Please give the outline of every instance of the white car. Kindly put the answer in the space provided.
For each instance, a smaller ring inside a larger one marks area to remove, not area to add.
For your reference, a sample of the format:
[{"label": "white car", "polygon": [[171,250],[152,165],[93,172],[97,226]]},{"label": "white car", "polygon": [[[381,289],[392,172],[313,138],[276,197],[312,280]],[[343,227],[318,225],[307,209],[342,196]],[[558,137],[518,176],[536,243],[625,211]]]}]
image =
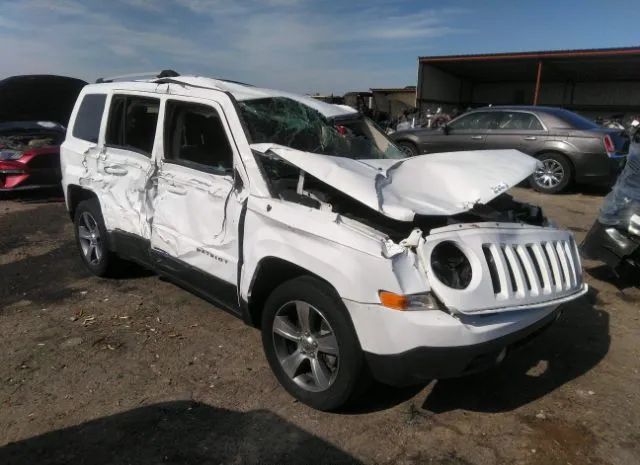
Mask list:
[{"label": "white car", "polygon": [[265,355],[279,382],[297,399],[319,409],[335,409],[356,395],[370,377],[389,384],[402,385],[467,374],[499,363],[511,347],[556,320],[560,305],[585,293],[579,256],[571,233],[550,225],[537,207],[516,202],[503,192],[527,178],[536,169],[536,159],[512,150],[461,152],[407,158],[371,121],[350,110],[298,95],[203,77],[174,76],[141,81],[111,82],[85,86],[77,101],[61,153],[64,192],[84,264],[99,277],[116,273],[123,259],[142,264],[261,329]]}]

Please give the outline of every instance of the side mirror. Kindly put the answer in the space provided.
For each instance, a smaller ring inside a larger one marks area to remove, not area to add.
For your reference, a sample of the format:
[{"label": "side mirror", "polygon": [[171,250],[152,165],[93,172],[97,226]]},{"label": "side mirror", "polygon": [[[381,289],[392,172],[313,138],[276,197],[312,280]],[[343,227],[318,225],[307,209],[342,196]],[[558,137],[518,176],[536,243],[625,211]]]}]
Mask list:
[{"label": "side mirror", "polygon": [[448,135],[450,131],[449,126],[445,124],[439,128],[441,132],[445,135]]}]

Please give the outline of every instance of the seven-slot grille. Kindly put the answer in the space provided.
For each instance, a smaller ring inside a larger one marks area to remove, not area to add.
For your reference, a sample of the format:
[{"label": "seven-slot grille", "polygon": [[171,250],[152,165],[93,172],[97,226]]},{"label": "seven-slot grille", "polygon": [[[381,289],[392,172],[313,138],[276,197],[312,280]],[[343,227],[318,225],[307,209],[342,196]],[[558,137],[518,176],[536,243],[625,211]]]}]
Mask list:
[{"label": "seven-slot grille", "polygon": [[575,242],[572,237],[566,240],[554,240],[523,244],[495,243],[484,243],[482,247],[489,270],[494,293],[499,300],[506,299],[516,299],[562,293],[578,288],[581,284],[582,279],[580,262]]}]

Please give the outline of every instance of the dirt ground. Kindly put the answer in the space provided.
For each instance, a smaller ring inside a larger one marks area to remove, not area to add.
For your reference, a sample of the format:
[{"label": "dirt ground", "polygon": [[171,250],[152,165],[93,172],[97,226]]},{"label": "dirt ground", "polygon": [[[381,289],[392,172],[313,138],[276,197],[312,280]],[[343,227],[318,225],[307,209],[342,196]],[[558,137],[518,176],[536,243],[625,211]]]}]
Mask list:
[{"label": "dirt ground", "polygon": [[[262,353],[258,331],[172,284],[147,273],[118,281],[93,278],[83,267],[75,249],[71,225],[62,202],[34,196],[0,203],[0,464],[63,464],[294,463],[473,464],[640,464],[640,291],[632,286],[621,289],[611,274],[595,263],[585,262],[586,278],[592,289],[587,297],[567,305],[562,318],[545,333],[490,372],[409,389],[376,388],[351,409],[338,413],[319,413],[295,401],[275,382]],[[603,197],[598,193],[546,196],[516,188],[516,196],[543,205],[548,215],[572,230],[580,241],[592,222]]]}]

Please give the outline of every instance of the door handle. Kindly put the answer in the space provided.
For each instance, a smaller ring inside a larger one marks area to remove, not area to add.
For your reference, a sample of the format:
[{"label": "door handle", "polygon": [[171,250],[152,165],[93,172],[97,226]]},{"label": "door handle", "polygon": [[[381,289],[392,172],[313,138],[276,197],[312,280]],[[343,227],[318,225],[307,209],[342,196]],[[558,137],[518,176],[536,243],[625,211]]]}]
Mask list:
[{"label": "door handle", "polygon": [[106,173],[118,176],[123,176],[127,174],[128,170],[124,168],[117,166],[113,165],[111,166],[107,166],[103,169]]},{"label": "door handle", "polygon": [[528,136],[524,138],[524,140],[529,141],[534,141],[538,139],[534,136]]},{"label": "door handle", "polygon": [[474,135],[476,136],[471,136],[471,139],[477,140],[481,140],[485,137],[480,135]]},{"label": "door handle", "polygon": [[178,195],[186,195],[186,190],[181,188],[174,185],[169,185],[167,188],[168,192]]}]

